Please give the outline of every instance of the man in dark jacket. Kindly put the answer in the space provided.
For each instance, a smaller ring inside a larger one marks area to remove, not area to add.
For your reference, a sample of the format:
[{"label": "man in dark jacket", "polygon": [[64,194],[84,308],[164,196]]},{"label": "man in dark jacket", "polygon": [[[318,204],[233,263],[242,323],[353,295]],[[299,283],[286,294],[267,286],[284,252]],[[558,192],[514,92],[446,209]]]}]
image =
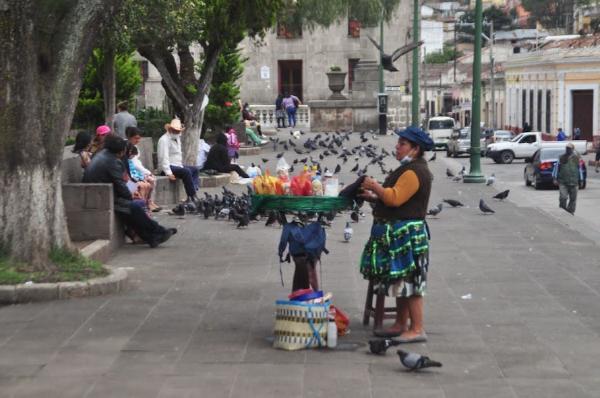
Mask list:
[{"label": "man in dark jacket", "polygon": [[131,193],[124,180],[124,166],[121,160],[125,153],[127,142],[118,136],[110,135],[105,139],[104,149],[97,153],[90,164],[85,170],[83,178],[83,183],[112,183],[114,192],[114,206],[117,214],[127,226],[131,228],[138,236],[153,248],[166,241],[178,231],[174,228],[166,229],[150,218],[146,213],[141,203],[134,201]]},{"label": "man in dark jacket", "polygon": [[559,186],[559,207],[572,214],[575,212],[579,182],[583,179],[583,173],[580,166],[580,158],[574,150],[574,144],[570,142],[566,145],[565,152],[555,164],[552,174],[554,184]]}]

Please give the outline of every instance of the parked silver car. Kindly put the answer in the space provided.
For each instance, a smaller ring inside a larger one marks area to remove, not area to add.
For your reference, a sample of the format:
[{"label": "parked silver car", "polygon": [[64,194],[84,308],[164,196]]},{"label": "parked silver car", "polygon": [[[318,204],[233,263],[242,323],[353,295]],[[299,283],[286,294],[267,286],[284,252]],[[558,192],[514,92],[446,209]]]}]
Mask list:
[{"label": "parked silver car", "polygon": [[[469,154],[471,146],[471,138],[470,127],[466,127],[453,133],[447,145],[447,157],[457,157],[462,154]],[[480,150],[482,155],[486,154],[485,153],[485,138],[482,131],[482,137],[484,137],[480,139]]]}]

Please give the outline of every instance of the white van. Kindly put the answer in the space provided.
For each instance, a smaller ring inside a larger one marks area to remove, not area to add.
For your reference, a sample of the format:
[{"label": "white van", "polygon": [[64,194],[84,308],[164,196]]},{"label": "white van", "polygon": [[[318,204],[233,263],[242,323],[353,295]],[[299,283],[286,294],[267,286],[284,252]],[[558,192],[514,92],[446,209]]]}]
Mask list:
[{"label": "white van", "polygon": [[434,142],[436,148],[441,147],[446,149],[448,141],[450,139],[451,135],[454,131],[456,126],[454,118],[443,116],[439,116],[430,118],[427,124],[427,132],[430,136]]}]

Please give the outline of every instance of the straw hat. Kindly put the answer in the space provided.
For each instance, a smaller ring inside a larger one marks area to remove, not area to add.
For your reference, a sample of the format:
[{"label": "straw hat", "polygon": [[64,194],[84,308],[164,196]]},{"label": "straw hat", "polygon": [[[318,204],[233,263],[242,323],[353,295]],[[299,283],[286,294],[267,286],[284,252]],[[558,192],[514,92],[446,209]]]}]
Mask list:
[{"label": "straw hat", "polygon": [[170,123],[165,126],[167,129],[171,129],[177,131],[182,131],[184,128],[180,120],[181,119],[175,118]]}]

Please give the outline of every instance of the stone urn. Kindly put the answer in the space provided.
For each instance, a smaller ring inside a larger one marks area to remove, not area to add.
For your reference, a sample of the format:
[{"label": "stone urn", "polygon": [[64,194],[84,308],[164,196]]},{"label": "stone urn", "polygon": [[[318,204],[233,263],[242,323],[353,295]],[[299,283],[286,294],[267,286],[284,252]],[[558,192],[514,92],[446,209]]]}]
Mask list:
[{"label": "stone urn", "polygon": [[334,100],[344,100],[347,98],[340,93],[344,89],[345,85],[346,72],[338,71],[331,71],[327,73],[328,79],[328,85],[333,94],[328,98]]}]

